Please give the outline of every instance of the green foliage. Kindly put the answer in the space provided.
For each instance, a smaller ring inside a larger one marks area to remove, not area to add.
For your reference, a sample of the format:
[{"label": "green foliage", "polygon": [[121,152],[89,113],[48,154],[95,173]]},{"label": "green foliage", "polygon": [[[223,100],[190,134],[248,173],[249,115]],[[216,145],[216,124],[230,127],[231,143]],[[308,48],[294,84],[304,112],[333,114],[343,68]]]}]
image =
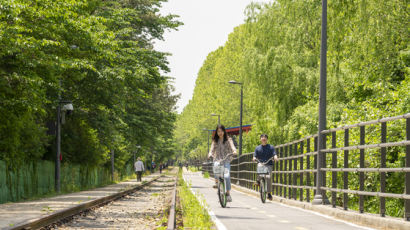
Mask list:
[{"label": "green foliage", "polygon": [[[192,99],[177,119],[176,138],[182,158],[205,158],[207,149],[207,138],[203,128],[214,129],[216,125],[216,119],[209,114],[214,113],[221,115],[221,123],[227,127],[239,125],[240,88],[227,82],[233,79],[244,83],[244,124],[252,124],[252,131],[244,135],[244,152],[252,152],[259,142],[258,133],[268,133],[271,144],[280,144],[317,132],[318,89],[320,48],[320,27],[321,1],[277,1],[266,5],[252,4],[245,10],[248,17],[245,23],[235,28],[225,45],[210,53],[199,71]],[[405,1],[399,0],[390,1],[373,0],[369,1],[331,1],[328,7],[328,109],[327,116],[328,128],[384,117],[408,113],[410,108],[409,55],[409,39],[407,6]]]},{"label": "green foliage", "polygon": [[[258,143],[260,133],[267,133],[271,144],[278,145],[317,133],[318,117],[321,11],[321,0],[303,0],[295,1],[279,0],[268,4],[252,4],[246,9],[247,21],[234,29],[225,45],[210,53],[199,71],[192,99],[177,119],[175,135],[181,158],[190,159],[204,159],[207,153],[207,136],[203,128],[214,129],[216,125],[216,119],[209,114],[214,113],[221,115],[221,123],[227,127],[239,125],[240,88],[236,85],[227,84],[229,80],[236,80],[244,84],[244,124],[252,124],[252,131],[244,135],[244,153],[253,152]],[[382,0],[352,0],[348,1],[329,1],[328,6],[327,101],[327,127],[332,128],[387,117],[410,113],[410,58],[408,21],[409,23],[408,2],[401,0],[386,1]],[[388,148],[388,167],[403,167],[404,148]],[[387,173],[387,181],[393,193],[403,193],[404,186],[401,173]],[[390,122],[388,128],[390,141],[404,140],[404,122]],[[403,203],[397,199],[386,199],[386,205],[390,207],[388,215],[403,216]],[[366,143],[373,144],[380,143],[380,127],[371,126],[366,128]],[[366,167],[380,167],[380,152],[376,150],[366,150]],[[366,173],[367,191],[380,191],[379,174]],[[366,197],[366,212],[378,213],[378,199]],[[349,158],[349,167],[359,167],[359,152],[351,151]],[[349,172],[349,189],[358,189],[358,175]],[[351,145],[359,143],[359,130],[351,130],[350,137]],[[351,195],[349,208],[357,209],[358,197]],[[337,146],[344,146],[343,133],[338,134]],[[343,153],[338,153],[339,160],[343,158]],[[340,176],[338,186],[342,185]]]},{"label": "green foliage", "polygon": [[66,117],[66,122],[62,127],[62,148],[63,162],[81,164],[90,167],[100,167],[109,165],[111,149],[115,151],[115,167],[119,172],[130,160],[137,144],[143,147],[137,152],[144,160],[167,161],[174,153],[174,147],[172,143],[172,131],[175,119],[175,104],[178,96],[172,95],[174,90],[170,84],[170,79],[163,74],[168,71],[166,54],[154,50],[152,44],[155,39],[161,39],[165,30],[176,29],[181,23],[177,21],[175,15],[159,15],[159,9],[164,0],[111,0],[107,1],[85,0],[40,0],[35,2],[26,0],[0,0],[0,159],[6,162],[9,169],[16,170],[25,163],[41,159],[53,160],[55,156],[55,137],[52,132],[46,133],[48,124],[55,124],[59,93],[63,100],[72,100],[74,107],[74,114]]},{"label": "green foliage", "polygon": [[209,172],[206,171],[203,175],[204,178],[209,178],[210,174],[209,176]]}]

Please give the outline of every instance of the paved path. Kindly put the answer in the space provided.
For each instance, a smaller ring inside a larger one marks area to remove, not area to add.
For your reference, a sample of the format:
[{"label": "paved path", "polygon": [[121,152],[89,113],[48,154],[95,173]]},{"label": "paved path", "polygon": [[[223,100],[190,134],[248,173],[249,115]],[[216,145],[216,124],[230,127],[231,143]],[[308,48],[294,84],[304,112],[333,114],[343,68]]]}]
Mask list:
[{"label": "paved path", "polygon": [[[73,207],[79,204],[92,201],[96,199],[108,196],[134,187],[142,183],[138,182],[134,179],[103,187],[91,190],[68,194],[26,202],[10,203],[0,204],[0,229],[10,228],[19,224],[39,219],[61,210]],[[158,172],[142,178],[143,182],[148,181],[159,175]]]},{"label": "paved path", "polygon": [[202,194],[206,202],[209,206],[211,213],[216,219],[218,229],[228,229],[237,230],[254,229],[261,230],[265,229],[296,230],[348,230],[369,229],[333,219],[324,216],[313,212],[280,204],[273,202],[262,203],[259,198],[236,191],[231,191],[233,202],[227,204],[227,208],[222,208],[218,201],[217,194],[217,190],[212,188],[214,181],[203,178],[200,172],[195,173],[189,172],[185,172],[184,177],[187,181],[191,181],[193,191]]}]

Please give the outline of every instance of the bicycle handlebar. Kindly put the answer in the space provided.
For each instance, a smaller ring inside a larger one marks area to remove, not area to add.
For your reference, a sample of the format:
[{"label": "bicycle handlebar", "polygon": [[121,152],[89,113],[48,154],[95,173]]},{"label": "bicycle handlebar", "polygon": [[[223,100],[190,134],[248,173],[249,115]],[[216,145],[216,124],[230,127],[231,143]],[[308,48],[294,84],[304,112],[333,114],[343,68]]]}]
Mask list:
[{"label": "bicycle handlebar", "polygon": [[263,164],[264,165],[268,164],[270,161],[274,159],[275,155],[269,159],[265,162],[261,162],[260,160],[256,158],[256,162],[259,163]]},{"label": "bicycle handlebar", "polygon": [[214,162],[219,162],[219,163],[225,160],[230,156],[231,156],[235,155],[231,153],[229,154],[227,154],[224,158],[217,161]]}]

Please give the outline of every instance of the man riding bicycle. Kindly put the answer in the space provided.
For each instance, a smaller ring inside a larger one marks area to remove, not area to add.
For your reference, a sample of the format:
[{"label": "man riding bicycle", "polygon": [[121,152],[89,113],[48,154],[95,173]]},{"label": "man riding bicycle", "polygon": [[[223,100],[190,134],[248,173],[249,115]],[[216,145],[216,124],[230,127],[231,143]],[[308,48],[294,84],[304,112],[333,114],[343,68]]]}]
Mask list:
[{"label": "man riding bicycle", "polygon": [[253,161],[258,161],[264,163],[269,160],[269,162],[265,165],[267,166],[269,171],[267,187],[268,197],[269,200],[272,200],[272,194],[271,196],[272,189],[271,174],[273,166],[273,162],[270,159],[273,157],[275,161],[279,161],[277,155],[273,146],[269,144],[267,144],[268,136],[267,134],[261,134],[260,137],[261,145],[257,146],[254,153]]}]

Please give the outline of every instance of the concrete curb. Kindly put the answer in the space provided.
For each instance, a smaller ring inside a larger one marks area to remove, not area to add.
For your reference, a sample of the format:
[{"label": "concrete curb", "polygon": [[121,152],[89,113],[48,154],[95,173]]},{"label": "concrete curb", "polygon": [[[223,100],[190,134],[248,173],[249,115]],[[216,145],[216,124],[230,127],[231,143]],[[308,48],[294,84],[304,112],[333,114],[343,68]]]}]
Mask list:
[{"label": "concrete curb", "polygon": [[[346,211],[339,207],[334,208],[329,205],[313,205],[309,203],[292,200],[276,196],[273,196],[272,202],[275,202],[316,212],[325,215],[333,217],[337,219],[362,226],[367,227],[384,230],[410,230],[410,223],[403,220],[397,218],[387,217],[381,217],[374,214],[360,213],[356,211],[348,210]],[[246,188],[233,184],[232,183],[232,188],[238,191],[254,196],[259,197],[259,193],[250,189]]]}]

